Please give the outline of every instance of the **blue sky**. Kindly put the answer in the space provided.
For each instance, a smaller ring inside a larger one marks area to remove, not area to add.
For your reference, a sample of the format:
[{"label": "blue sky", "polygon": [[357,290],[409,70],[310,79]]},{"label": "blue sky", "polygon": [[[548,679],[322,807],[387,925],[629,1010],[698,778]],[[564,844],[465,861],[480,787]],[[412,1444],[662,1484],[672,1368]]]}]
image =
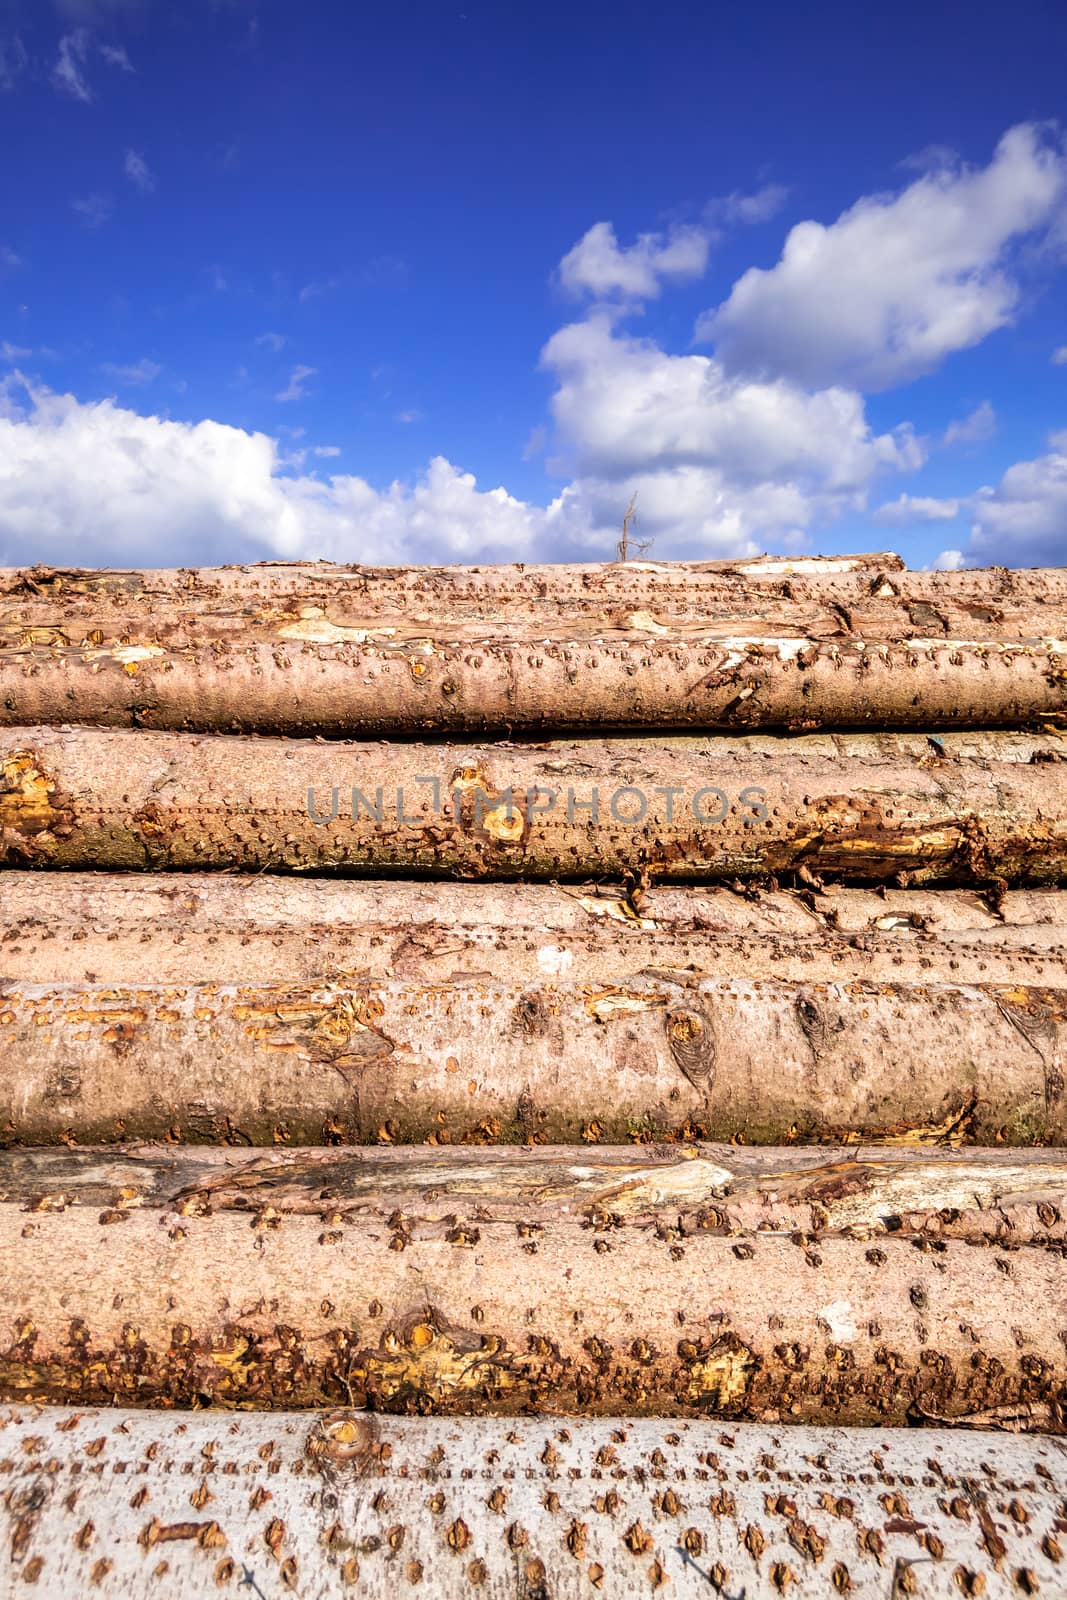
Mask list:
[{"label": "blue sky", "polygon": [[0,0],[0,560],[161,564],[278,556],[355,560],[594,559],[610,555],[631,493],[654,555],[718,557],[781,550],[895,547],[914,565],[1067,561],[1067,277],[1067,8],[1058,3],[821,6],[393,0],[389,5],[277,0]]}]

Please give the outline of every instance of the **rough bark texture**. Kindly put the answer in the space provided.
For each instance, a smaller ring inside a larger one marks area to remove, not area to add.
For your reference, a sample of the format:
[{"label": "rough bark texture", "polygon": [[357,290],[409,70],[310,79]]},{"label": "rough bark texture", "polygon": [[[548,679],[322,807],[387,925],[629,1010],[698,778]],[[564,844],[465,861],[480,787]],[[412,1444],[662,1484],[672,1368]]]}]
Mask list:
[{"label": "rough bark texture", "polygon": [[797,982],[623,969],[609,981],[542,980],[524,984],[472,975],[431,983],[348,977],[318,984],[8,984],[0,1000],[0,1047],[8,1064],[0,1084],[0,1137],[6,1143],[154,1138],[244,1144],[390,1141],[497,1142],[710,1138],[847,1140],[910,1130],[1016,1144],[1061,1140],[1067,1132],[1067,988],[873,981],[861,976]]},{"label": "rough bark texture", "polygon": [[[46,616],[48,607],[68,606],[109,615],[129,606],[241,612],[263,606],[342,603],[374,616],[520,618],[547,613],[600,618],[615,608],[665,607],[679,620],[745,614],[746,603],[763,616],[769,604],[778,613],[821,600],[826,607],[883,608],[887,617],[898,607],[900,625],[918,627],[936,618],[907,615],[907,607],[959,608],[976,622],[998,626],[1027,611],[1040,617],[1067,603],[1067,578],[1063,568],[909,572],[894,553],[871,553],[851,556],[771,558],[727,562],[637,561],[591,564],[539,564],[379,567],[328,563],[264,563],[213,568],[134,570],[31,568],[0,569],[0,594],[6,619]],[[1041,626],[1024,631],[1044,635],[1053,630]]]},{"label": "rough bark texture", "polygon": [[397,1419],[338,1409],[318,1419],[299,1414],[169,1417],[142,1413],[11,1407],[0,1419],[0,1472],[2,1476],[0,1580],[6,1592],[115,1596],[119,1600],[198,1600],[210,1593],[327,1600],[347,1592],[390,1600],[400,1595],[578,1600],[602,1594],[624,1600],[656,1594],[760,1600],[840,1594],[863,1600],[1052,1597],[1062,1592],[1066,1464],[1063,1441],[930,1430],[921,1433],[729,1427],[704,1422]]},{"label": "rough bark texture", "polygon": [[0,643],[0,724],[55,722],[204,731],[295,733],[467,732],[604,728],[814,729],[838,726],[1023,726],[1067,716],[1067,645],[1058,638],[1021,640],[918,638],[895,642],[805,636],[681,634],[658,626],[572,628],[553,636],[502,638],[494,630],[422,629],[411,626],[357,629],[320,616],[244,629],[226,638],[207,625],[170,624],[157,615],[139,626],[124,623],[100,644],[66,643],[75,630],[66,618],[55,629],[23,628]]},{"label": "rough bark texture", "polygon": [[[805,1233],[747,1229],[728,1220],[730,1171],[699,1157],[617,1181],[618,1169],[580,1205],[551,1191],[556,1164],[545,1165],[539,1186],[534,1156],[519,1159],[525,1184],[539,1190],[520,1218],[494,1216],[493,1179],[478,1197],[440,1193],[449,1169],[438,1156],[436,1186],[408,1209],[346,1199],[345,1181],[319,1188],[318,1214],[253,1199],[250,1215],[218,1202],[218,1184],[195,1182],[169,1198],[117,1191],[110,1207],[77,1203],[77,1181],[29,1200],[0,1202],[0,1275],[9,1288],[10,1321],[0,1357],[0,1398],[11,1401],[295,1407],[343,1403],[396,1412],[521,1414],[542,1409],[838,1424],[976,1418],[1011,1407],[1060,1429],[1067,1371],[1062,1332],[1062,1164],[994,1180],[1009,1192],[1030,1181],[1029,1198],[1020,1196],[1020,1245],[1014,1240],[1014,1194],[1000,1192],[995,1212],[972,1221],[957,1207],[942,1207],[927,1233],[928,1211],[837,1231],[830,1216]],[[821,1185],[823,1194],[849,1182],[839,1168]],[[942,1200],[945,1183],[935,1171],[927,1199]],[[799,1174],[809,1205],[813,1186],[809,1166]],[[913,1206],[924,1187],[910,1184]]]},{"label": "rough bark texture", "polygon": [[0,608],[0,720],[9,725],[56,721],[154,728],[285,733],[468,732],[583,728],[823,728],[831,726],[1018,726],[1067,715],[1067,588],[1056,573],[889,574],[878,555],[856,569],[784,576],[780,566],[721,572],[688,565],[621,564],[596,568],[399,569],[376,574],[360,569],[264,569],[257,588],[254,568],[202,574],[98,574],[34,579],[10,573]]},{"label": "rough bark texture", "polygon": [[571,982],[603,983],[650,969],[797,982],[980,983],[1022,988],[1062,987],[1067,979],[1067,902],[1059,890],[1014,891],[986,898],[970,890],[869,890],[830,885],[824,890],[770,891],[749,896],[719,886],[654,889],[631,898],[622,888],[344,880],[187,874],[178,877],[67,872],[51,881],[45,897],[36,873],[0,873],[0,959],[8,982],[120,984],[328,982],[353,977],[437,983],[472,974],[520,985],[561,977]]},{"label": "rough bark texture", "polygon": [[1062,738],[1051,734],[850,735],[559,742],[541,745],[360,745],[124,731],[0,729],[0,834],[9,864],[124,869],[233,869],[575,879],[641,869],[666,880],[757,878],[791,870],[871,881],[1059,883],[1067,872]]}]

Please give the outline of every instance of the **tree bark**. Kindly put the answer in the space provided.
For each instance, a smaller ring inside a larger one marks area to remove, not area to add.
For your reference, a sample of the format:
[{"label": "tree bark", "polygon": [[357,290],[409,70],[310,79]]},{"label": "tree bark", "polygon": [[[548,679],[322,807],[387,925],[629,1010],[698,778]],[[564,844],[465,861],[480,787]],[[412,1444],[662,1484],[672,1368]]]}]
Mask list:
[{"label": "tree bark", "polygon": [[1059,890],[1011,891],[993,898],[956,890],[868,890],[831,885],[823,891],[766,891],[750,898],[725,887],[655,888],[631,900],[621,888],[558,885],[341,880],[262,876],[65,873],[52,879],[44,896],[39,874],[11,871],[0,874],[0,943],[8,982],[119,984],[327,982],[355,975],[430,984],[470,973],[520,986],[562,976],[572,983],[609,983],[649,969],[806,983],[865,981],[923,985],[933,980],[1029,988],[1062,987],[1067,959],[1067,900]]},{"label": "tree bark", "polygon": [[824,1430],[647,1421],[392,1418],[339,1408],[319,1418],[297,1413],[168,1416],[134,1411],[13,1408],[0,1417],[7,1494],[1,1502],[0,1581],[10,1594],[33,1582],[50,1595],[107,1593],[125,1600],[197,1600],[213,1592],[320,1600],[350,1592],[382,1600],[410,1590],[452,1600],[471,1595],[645,1598],[659,1588],[681,1597],[841,1593],[863,1600],[906,1594],[957,1600],[960,1594],[1057,1594],[1062,1586],[1062,1500],[1067,1482],[1061,1441],[949,1430]]},{"label": "tree bark", "polygon": [[[98,1212],[98,1182],[80,1203],[76,1172],[58,1191],[0,1203],[0,1271],[9,1287],[10,1332],[0,1355],[0,1395],[4,1400],[161,1405],[219,1403],[275,1408],[346,1404],[399,1412],[518,1415],[533,1410],[847,1424],[959,1419],[1012,1406],[1060,1428],[1067,1370],[1062,1332],[1062,1162],[1048,1163],[1021,1203],[1020,1246],[1014,1248],[1012,1197],[1033,1169],[1000,1184],[995,1217],[940,1208],[932,1236],[898,1214],[839,1233],[828,1211],[812,1231],[784,1234],[770,1205],[772,1230],[730,1227],[730,1170],[700,1157],[589,1189],[587,1160],[576,1171],[584,1202],[557,1193],[558,1165],[516,1154],[527,1191],[494,1212],[501,1177],[448,1191],[449,1168],[439,1155],[412,1206],[350,1197],[319,1163],[317,1215],[252,1189],[251,1215],[230,1207],[250,1198],[236,1176],[146,1196],[125,1183]],[[921,1217],[943,1198],[944,1181],[935,1173]],[[840,1167],[821,1184],[823,1195],[849,1184]],[[810,1203],[813,1181],[809,1164],[799,1178]],[[922,1204],[924,1184],[912,1182],[909,1193]]]},{"label": "tree bark", "polygon": [[119,869],[231,869],[576,880],[635,871],[668,880],[749,879],[797,871],[858,881],[1060,883],[1067,872],[1062,740],[1056,734],[830,735],[790,738],[621,740],[537,745],[340,745],[174,734],[18,728],[0,731],[0,836],[9,864]]},{"label": "tree bark", "polygon": [[825,981],[709,977],[687,970],[631,969],[589,983],[544,977],[529,984],[471,974],[431,983],[349,975],[320,983],[8,984],[0,1000],[0,1043],[9,1065],[0,1084],[0,1136],[5,1144],[149,1138],[249,1144],[389,1141],[496,1142],[705,1138],[851,1140],[889,1134],[1024,1144],[1062,1139],[1067,1133],[1067,987],[893,982],[841,975]]},{"label": "tree bark", "polygon": [[810,729],[834,726],[1016,726],[1065,715],[1067,704],[1067,580],[1045,573],[887,574],[878,567],[776,579],[710,572],[685,564],[665,568],[628,563],[583,569],[409,569],[355,577],[346,570],[268,569],[256,588],[255,569],[221,569],[188,588],[187,574],[96,574],[60,583],[59,593],[6,604],[0,614],[0,721],[7,725],[62,722],[184,730],[326,734],[627,728]]},{"label": "tree bark", "polygon": [[703,1141],[681,1148],[672,1144],[602,1147],[455,1148],[444,1152],[409,1146],[250,1151],[144,1143],[81,1148],[48,1146],[9,1150],[0,1157],[0,1202],[38,1214],[79,1206],[92,1210],[152,1208],[204,1215],[221,1212],[322,1217],[327,1212],[388,1226],[393,1215],[415,1220],[428,1238],[464,1224],[529,1224],[535,1233],[562,1219],[600,1229],[622,1225],[661,1232],[665,1220],[680,1239],[700,1231],[724,1236],[817,1234],[869,1239],[887,1234],[917,1240],[952,1239],[981,1244],[1054,1246],[1067,1235],[1067,1153],[1061,1150],[956,1149],[904,1143],[855,1145],[846,1152],[809,1145],[757,1147]]}]

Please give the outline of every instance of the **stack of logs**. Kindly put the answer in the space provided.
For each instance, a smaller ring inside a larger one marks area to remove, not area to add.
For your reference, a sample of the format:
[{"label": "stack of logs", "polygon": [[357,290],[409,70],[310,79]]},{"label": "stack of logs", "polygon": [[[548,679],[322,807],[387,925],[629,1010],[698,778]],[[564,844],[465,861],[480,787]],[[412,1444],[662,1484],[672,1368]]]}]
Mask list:
[{"label": "stack of logs", "polygon": [[0,1130],[0,1589],[49,1595],[492,1596],[1061,1595],[1067,1591],[1067,1091],[1067,570],[915,573],[878,555],[739,563],[422,569],[270,566],[163,572],[0,572]]}]

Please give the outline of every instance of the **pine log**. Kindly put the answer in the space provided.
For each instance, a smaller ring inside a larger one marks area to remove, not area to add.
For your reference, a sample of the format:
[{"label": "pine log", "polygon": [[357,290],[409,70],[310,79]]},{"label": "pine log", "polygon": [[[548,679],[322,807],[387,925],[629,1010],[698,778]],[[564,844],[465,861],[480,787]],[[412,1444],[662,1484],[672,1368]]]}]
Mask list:
[{"label": "pine log", "polygon": [[0,730],[0,842],[9,864],[110,869],[228,869],[577,880],[636,871],[667,880],[748,879],[797,871],[865,882],[1058,884],[1067,876],[1067,816],[1062,737],[1052,734],[836,735],[495,745],[343,744],[146,732],[22,728]]},{"label": "pine log", "polygon": [[886,1134],[1024,1144],[1067,1140],[1067,983],[1057,988],[932,981],[909,984],[840,974],[823,981],[713,976],[652,968],[585,982],[546,976],[528,983],[473,973],[435,982],[348,976],[318,983],[6,983],[0,999],[0,1047],[8,1064],[0,1083],[0,1139],[4,1144],[149,1138],[259,1145],[276,1143],[618,1141],[647,1138],[847,1141]]},{"label": "pine log", "polygon": [[261,876],[65,873],[54,878],[45,897],[37,873],[11,871],[0,874],[0,947],[4,977],[10,982],[118,984],[329,982],[354,976],[431,984],[470,973],[519,985],[561,976],[573,983],[601,984],[650,969],[804,983],[867,981],[913,984],[943,981],[1029,988],[1061,987],[1067,974],[1067,898],[1061,890],[1010,891],[993,897],[962,890],[872,890],[837,886],[746,895],[721,886],[654,888],[631,899],[622,888],[537,884],[439,883]]},{"label": "pine log", "polygon": [[[555,564],[510,564],[378,567],[325,561],[231,564],[215,568],[143,569],[58,568],[39,564],[31,568],[0,568],[0,597],[9,604],[91,601],[107,603],[187,601],[215,606],[354,594],[370,605],[398,605],[402,612],[412,601],[435,606],[561,604],[596,605],[601,598],[626,599],[649,590],[701,598],[710,585],[734,590],[751,582],[774,591],[783,584],[857,582],[867,590],[875,579],[896,585],[905,568],[899,555],[882,552],[831,557],[764,557],[742,561]],[[1026,573],[991,568],[976,578],[983,597],[999,600],[1029,586]],[[974,581],[974,572],[913,575],[956,586],[961,580]]]},{"label": "pine log", "polygon": [[[1018,726],[1067,715],[1067,578],[1055,573],[954,573],[890,576],[869,569],[775,582],[707,573],[685,564],[635,573],[625,565],[584,569],[403,569],[373,577],[300,569],[293,580],[271,568],[255,588],[250,569],[221,570],[189,589],[183,574],[147,574],[133,592],[116,584],[138,575],[89,574],[86,586],[0,606],[0,721],[7,725],[60,722],[182,730],[326,734],[627,728],[808,729],[833,726]],[[243,571],[250,586],[245,593],[223,581]]]},{"label": "pine log", "polygon": [[1062,1440],[949,1430],[825,1430],[695,1422],[393,1418],[340,1408],[319,1416],[295,1413],[172,1416],[133,1411],[11,1408],[1,1415],[0,1583],[6,1592],[115,1596],[119,1600],[198,1600],[209,1593],[316,1600],[351,1593],[382,1600],[409,1593],[459,1600],[482,1593],[504,1600],[605,1595],[626,1600],[658,1593],[698,1600],[711,1595],[759,1600],[839,1594],[861,1600],[1058,1595],[1063,1589],[1063,1499],[1067,1489],[1067,1461]]},{"label": "pine log", "polygon": [[[372,1156],[326,1152],[275,1189],[261,1182],[269,1157],[207,1179],[197,1159],[181,1188],[182,1158],[164,1154],[165,1172],[117,1187],[102,1210],[98,1174],[81,1190],[82,1153],[51,1164],[49,1190],[20,1197],[18,1156],[1,1161],[0,1260],[10,1317],[0,1357],[0,1400],[183,1406],[211,1404],[285,1408],[343,1404],[397,1412],[519,1415],[534,1410],[844,1424],[974,1420],[1016,1413],[1061,1431],[1067,1368],[1062,1332],[1065,1166],[1058,1155],[1003,1166],[922,1159],[923,1175],[901,1181],[899,1156],[824,1167],[820,1183],[809,1162],[763,1174],[764,1196],[747,1199],[756,1227],[730,1217],[732,1194],[753,1184],[706,1156],[621,1170],[574,1151],[517,1153],[481,1172],[484,1153],[423,1162],[421,1183],[408,1194],[376,1187]],[[834,1195],[853,1199],[862,1196],[861,1221],[834,1219]],[[806,1231],[792,1231],[798,1210],[810,1219]]]}]

